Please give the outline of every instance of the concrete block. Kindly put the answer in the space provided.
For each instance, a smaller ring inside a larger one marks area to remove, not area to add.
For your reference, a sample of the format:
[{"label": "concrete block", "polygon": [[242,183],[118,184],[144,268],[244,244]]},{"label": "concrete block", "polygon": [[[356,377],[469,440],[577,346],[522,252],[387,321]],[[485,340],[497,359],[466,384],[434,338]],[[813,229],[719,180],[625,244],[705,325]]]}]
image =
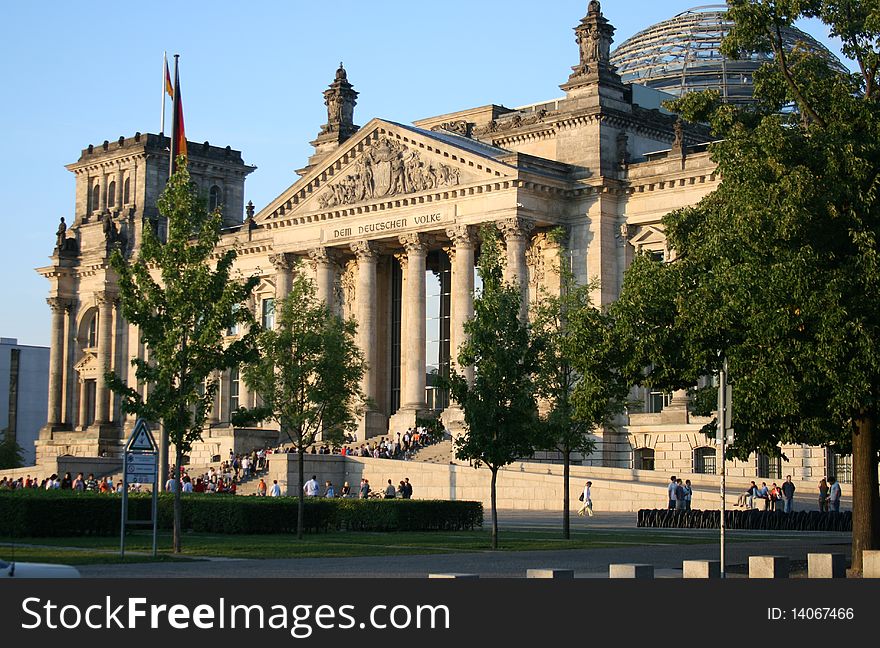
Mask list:
[{"label": "concrete block", "polygon": [[749,556],[749,578],[789,578],[789,561],[787,557],[779,556]]},{"label": "concrete block", "polygon": [[808,553],[808,578],[846,578],[846,559],[844,554],[834,553]]},{"label": "concrete block", "polygon": [[547,568],[537,568],[535,569],[528,569],[526,576],[528,578],[539,578],[562,579],[574,579],[574,570],[569,569]]},{"label": "concrete block", "polygon": [[611,564],[609,567],[609,577],[623,579],[654,579],[654,569],[653,565],[647,564]]},{"label": "concrete block", "polygon": [[428,575],[428,579],[478,579],[480,575],[469,573],[432,573]]},{"label": "concrete block", "polygon": [[863,578],[880,578],[880,551],[876,550],[865,550],[863,553]]},{"label": "concrete block", "polygon": [[720,561],[716,560],[685,560],[683,563],[683,578],[688,579],[709,579],[720,578]]}]

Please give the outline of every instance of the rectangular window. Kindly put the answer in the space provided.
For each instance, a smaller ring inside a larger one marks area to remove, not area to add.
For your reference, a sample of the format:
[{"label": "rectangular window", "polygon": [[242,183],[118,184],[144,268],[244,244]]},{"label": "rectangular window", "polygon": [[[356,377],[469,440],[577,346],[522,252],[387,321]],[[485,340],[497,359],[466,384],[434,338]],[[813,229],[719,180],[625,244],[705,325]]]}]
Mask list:
[{"label": "rectangular window", "polygon": [[[239,323],[236,321],[227,328],[226,334],[228,336],[237,336],[239,333]],[[234,304],[232,311],[235,315],[239,310],[241,306],[240,304]]]},{"label": "rectangular window", "polygon": [[648,413],[656,414],[661,412],[665,406],[669,404],[671,400],[671,394],[660,391],[650,391],[648,395],[648,400],[647,405],[648,409]]},{"label": "rectangular window", "polygon": [[759,452],[756,457],[756,475],[758,478],[775,479],[781,479],[782,475],[781,461],[781,457],[773,457]]},{"label": "rectangular window", "polygon": [[236,367],[231,368],[229,374],[230,386],[230,397],[229,408],[230,412],[233,412],[239,408],[240,380],[239,368]]},{"label": "rectangular window", "polygon": [[717,474],[716,449],[709,447],[697,448],[694,452],[694,472],[700,474]]},{"label": "rectangular window", "polygon": [[267,298],[262,300],[262,324],[263,328],[268,330],[274,328],[275,320],[275,307],[273,298]]},{"label": "rectangular window", "polygon": [[836,453],[830,447],[827,451],[827,472],[829,477],[834,477],[838,482],[848,484],[852,483],[852,455]]}]

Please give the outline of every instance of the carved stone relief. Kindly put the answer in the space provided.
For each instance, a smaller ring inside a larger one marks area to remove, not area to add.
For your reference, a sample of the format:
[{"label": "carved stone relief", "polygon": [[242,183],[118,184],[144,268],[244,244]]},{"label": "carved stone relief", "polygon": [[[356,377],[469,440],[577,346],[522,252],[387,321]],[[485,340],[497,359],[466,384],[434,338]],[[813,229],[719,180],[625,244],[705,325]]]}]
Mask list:
[{"label": "carved stone relief", "polygon": [[343,303],[346,316],[354,315],[356,303],[356,291],[358,267],[356,261],[350,259],[346,264],[339,283],[341,291],[340,300]]},{"label": "carved stone relief", "polygon": [[412,193],[448,186],[454,186],[460,183],[460,170],[444,164],[423,161],[419,153],[388,137],[383,137],[367,148],[355,164],[353,172],[328,186],[327,190],[318,197],[320,209],[327,209],[340,205],[351,204],[382,197]]}]

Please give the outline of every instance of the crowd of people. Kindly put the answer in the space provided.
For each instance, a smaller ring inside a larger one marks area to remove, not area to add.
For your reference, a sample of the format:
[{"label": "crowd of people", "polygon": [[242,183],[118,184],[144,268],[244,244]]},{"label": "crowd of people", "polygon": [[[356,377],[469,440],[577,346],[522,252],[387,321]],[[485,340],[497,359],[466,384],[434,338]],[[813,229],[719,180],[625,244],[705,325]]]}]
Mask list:
[{"label": "crowd of people", "polygon": [[74,477],[67,471],[62,478],[54,473],[47,478],[41,479],[28,475],[16,479],[3,477],[0,481],[0,490],[19,490],[23,489],[44,490],[70,490],[76,492],[115,493],[122,491],[123,485],[122,480],[118,480],[115,485],[111,476],[98,479],[90,472],[87,477],[81,472]]},{"label": "crowd of people", "polygon": [[[769,487],[766,482],[762,482],[760,488],[754,480],[739,496],[735,506],[748,509],[757,508],[757,500],[763,500],[763,510],[776,511],[780,510],[789,514],[792,510],[796,487],[792,480],[791,475],[787,475],[785,480],[780,486],[774,481]],[[840,484],[835,477],[822,478],[818,485],[818,510],[822,512],[834,511],[839,512],[842,493]]]},{"label": "crowd of people", "polygon": [[[303,486],[304,497],[315,498],[321,497],[326,498],[357,498],[412,499],[413,487],[408,477],[400,480],[396,488],[391,479],[387,479],[387,485],[380,489],[374,490],[367,479],[362,479],[357,490],[352,489],[350,483],[346,480],[338,490],[331,480],[326,480],[322,486],[314,474]],[[271,490],[261,477],[258,487],[257,496],[281,496],[281,489],[275,479]]]}]

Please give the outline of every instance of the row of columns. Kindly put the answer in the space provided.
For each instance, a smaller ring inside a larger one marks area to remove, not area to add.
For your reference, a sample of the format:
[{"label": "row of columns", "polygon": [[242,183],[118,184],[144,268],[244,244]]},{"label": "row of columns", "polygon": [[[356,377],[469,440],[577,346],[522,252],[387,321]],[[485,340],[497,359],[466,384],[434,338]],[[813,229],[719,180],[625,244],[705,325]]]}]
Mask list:
[{"label": "row of columns", "polygon": [[[404,308],[401,353],[404,363],[401,379],[401,409],[418,411],[425,409],[426,371],[426,307],[425,276],[427,255],[435,240],[430,234],[408,233],[399,236],[398,241],[405,251],[405,255],[398,255],[404,274],[402,302]],[[357,297],[356,316],[358,323],[357,343],[364,353],[368,366],[361,385],[364,393],[375,402],[379,393],[376,338],[378,320],[377,267],[379,251],[375,242],[363,240],[349,244],[357,262],[356,293]],[[474,315],[473,305],[476,234],[474,226],[458,225],[446,229],[446,234],[453,246],[447,249],[452,265],[450,346],[457,350],[464,339],[464,323]],[[526,249],[534,223],[519,217],[499,222],[497,226],[504,234],[507,261],[505,279],[519,285],[524,295],[527,288],[528,274],[526,262]],[[316,291],[318,298],[335,308],[336,254],[330,247],[311,249],[308,253],[315,269]],[[271,259],[276,269],[276,298],[283,299],[291,289],[293,263],[291,254],[276,254]],[[473,379],[474,367],[459,367],[469,381]],[[524,321],[527,316],[527,301],[524,297],[521,316]],[[457,365],[457,353],[453,352],[452,362]]]}]

